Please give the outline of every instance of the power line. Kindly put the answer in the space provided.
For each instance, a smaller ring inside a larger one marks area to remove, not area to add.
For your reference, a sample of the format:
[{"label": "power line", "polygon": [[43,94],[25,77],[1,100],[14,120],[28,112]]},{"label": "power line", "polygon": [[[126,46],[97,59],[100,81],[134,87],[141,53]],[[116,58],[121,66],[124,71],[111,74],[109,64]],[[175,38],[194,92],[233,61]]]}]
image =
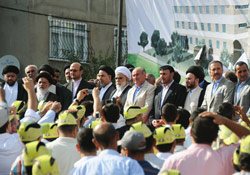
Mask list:
[{"label": "power line", "polygon": [[[97,24],[103,25],[114,26],[116,27],[118,25],[116,24],[107,23],[94,21],[85,20],[81,20],[67,17],[63,17],[54,15],[50,15],[43,13],[35,12],[26,10],[18,9],[9,7],[1,6],[0,4],[0,8],[5,9],[16,11],[22,12],[35,15],[44,16],[48,17],[49,16],[62,19],[72,20],[82,22]],[[121,25],[124,27],[126,27],[126,25]]]}]

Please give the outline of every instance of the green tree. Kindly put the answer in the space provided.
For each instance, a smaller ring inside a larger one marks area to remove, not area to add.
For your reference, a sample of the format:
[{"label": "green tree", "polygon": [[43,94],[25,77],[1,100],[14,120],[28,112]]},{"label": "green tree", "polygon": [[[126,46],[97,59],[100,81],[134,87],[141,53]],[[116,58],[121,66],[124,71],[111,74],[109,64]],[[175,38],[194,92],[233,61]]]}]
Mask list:
[{"label": "green tree", "polygon": [[229,67],[229,63],[233,61],[233,57],[228,51],[226,48],[224,48],[220,55],[220,59],[223,64],[225,67]]},{"label": "green tree", "polygon": [[140,42],[138,42],[138,46],[139,45],[143,47],[143,52],[144,50],[144,49],[148,43],[149,42],[148,39],[148,34],[147,33],[143,31],[140,36]]},{"label": "green tree", "polygon": [[167,44],[164,39],[165,38],[161,38],[157,43],[157,47],[155,48],[156,54],[162,56],[167,54]]},{"label": "green tree", "polygon": [[151,37],[151,47],[156,48],[157,46],[157,44],[160,39],[160,34],[159,30],[154,30],[154,31]]},{"label": "green tree", "polygon": [[173,48],[179,41],[180,43],[180,34],[179,36],[178,32],[173,32],[171,36],[171,42],[172,40],[171,45]]},{"label": "green tree", "polygon": [[173,49],[173,53],[172,60],[174,60],[178,63],[182,61],[183,60],[182,47],[180,42],[176,42],[178,43],[175,43],[175,45]]}]

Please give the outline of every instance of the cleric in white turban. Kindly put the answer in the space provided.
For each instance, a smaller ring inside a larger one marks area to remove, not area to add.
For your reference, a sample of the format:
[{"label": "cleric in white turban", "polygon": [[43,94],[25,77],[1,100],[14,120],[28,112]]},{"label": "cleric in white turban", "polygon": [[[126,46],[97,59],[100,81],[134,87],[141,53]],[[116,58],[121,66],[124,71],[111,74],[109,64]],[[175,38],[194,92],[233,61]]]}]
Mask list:
[{"label": "cleric in white turban", "polygon": [[115,70],[115,74],[117,74],[121,73],[127,77],[130,82],[131,78],[131,73],[130,71],[127,67],[123,66],[119,66],[121,67],[117,67]]}]

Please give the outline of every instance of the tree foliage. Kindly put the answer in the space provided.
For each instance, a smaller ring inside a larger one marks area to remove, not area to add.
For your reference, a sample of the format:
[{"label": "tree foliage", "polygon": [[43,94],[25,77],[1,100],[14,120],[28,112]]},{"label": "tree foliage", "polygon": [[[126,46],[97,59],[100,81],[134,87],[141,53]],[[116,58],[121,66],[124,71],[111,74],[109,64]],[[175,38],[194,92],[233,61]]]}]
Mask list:
[{"label": "tree foliage", "polygon": [[[177,43],[179,42],[180,42],[180,34],[179,36],[178,32],[173,32],[171,36],[171,42],[172,40],[171,45],[172,47],[176,46]],[[180,44],[181,43],[179,43],[179,44]]]},{"label": "tree foliage", "polygon": [[156,48],[157,46],[157,44],[160,39],[160,34],[159,30],[154,30],[154,31],[151,37],[151,47]]},{"label": "tree foliage", "polygon": [[149,42],[148,39],[148,34],[147,33],[143,31],[140,36],[140,42],[138,42],[138,46],[139,45],[143,47],[143,52],[144,50],[144,49],[148,43]]},{"label": "tree foliage", "polygon": [[172,60],[174,60],[178,63],[182,61],[183,60],[182,47],[180,41],[176,43],[175,44],[175,45],[173,49],[173,53]]},{"label": "tree foliage", "polygon": [[157,45],[156,49],[155,47],[156,54],[162,56],[167,54],[167,44],[164,39],[165,38],[160,38],[162,39],[158,40]]},{"label": "tree foliage", "polygon": [[226,48],[224,48],[220,55],[220,59],[224,66],[229,67],[229,63],[233,61],[233,57],[228,51]]}]

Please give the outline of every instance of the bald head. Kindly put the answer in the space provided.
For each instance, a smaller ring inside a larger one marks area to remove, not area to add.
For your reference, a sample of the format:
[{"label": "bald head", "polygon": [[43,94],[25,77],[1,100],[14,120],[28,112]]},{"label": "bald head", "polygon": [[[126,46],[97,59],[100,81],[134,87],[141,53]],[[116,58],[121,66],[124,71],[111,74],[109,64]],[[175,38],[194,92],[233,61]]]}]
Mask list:
[{"label": "bald head", "polygon": [[75,62],[71,64],[70,67],[70,76],[74,81],[78,81],[81,77],[83,73],[83,69],[80,63],[76,62]]},{"label": "bald head", "polygon": [[98,143],[104,147],[104,148],[108,148],[112,145],[113,145],[114,142],[116,142],[115,135],[116,137],[116,131],[114,127],[111,123],[105,122],[101,122],[103,123],[98,124],[94,129],[93,133],[94,137]]},{"label": "bald head", "polygon": [[132,73],[132,78],[134,83],[138,86],[139,86],[144,83],[144,82],[146,79],[146,72],[144,68],[142,67],[138,67],[134,69]]},{"label": "bald head", "polygon": [[28,65],[25,69],[25,73],[27,77],[32,78],[35,83],[36,78],[38,74],[38,69],[36,65]]}]

